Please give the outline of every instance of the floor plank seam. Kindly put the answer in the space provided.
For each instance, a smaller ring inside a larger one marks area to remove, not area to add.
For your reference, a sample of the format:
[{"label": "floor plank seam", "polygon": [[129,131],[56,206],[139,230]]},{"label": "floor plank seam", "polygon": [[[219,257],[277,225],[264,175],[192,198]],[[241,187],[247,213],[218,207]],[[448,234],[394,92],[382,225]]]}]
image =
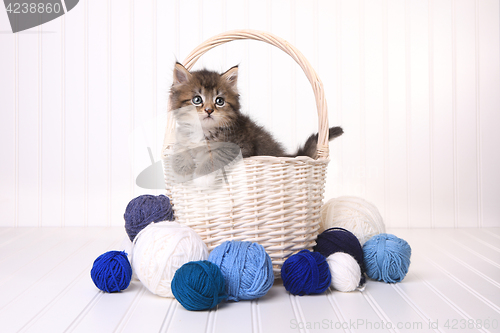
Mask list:
[{"label": "floor plank seam", "polygon": [[139,290],[136,294],[129,307],[125,313],[120,320],[117,326],[114,331],[114,333],[122,332],[124,330],[133,314],[136,310],[140,301],[144,295],[146,291],[146,288],[142,285],[141,285]]},{"label": "floor plank seam", "polygon": [[[334,292],[332,287],[330,287],[327,291],[326,297],[329,303],[333,310],[335,315],[340,323],[345,323],[347,322],[345,317],[341,310],[341,308],[338,303],[336,297],[334,296]],[[351,332],[351,330],[343,325],[341,325],[342,328],[344,332],[349,333]]]},{"label": "floor plank seam", "polygon": [[104,293],[103,291],[98,291],[95,295],[91,300],[77,316],[72,322],[64,331],[64,333],[69,333],[75,330],[83,319],[90,311],[100,300],[103,297]]},{"label": "floor plank seam", "polygon": [[[1,285],[8,281],[17,273],[23,269],[24,269],[34,262],[38,261],[41,257],[42,259],[46,253],[49,252],[63,243],[65,241],[61,241],[55,244],[54,244],[43,252],[34,257],[29,261],[25,263],[16,270],[12,272],[7,276],[3,277],[0,281],[0,285]],[[1,311],[2,307],[0,307]]]},{"label": "floor plank seam", "polygon": [[71,283],[64,288],[61,292],[57,294],[55,298],[51,300],[48,304],[25,324],[18,332],[24,332],[32,326],[47,312],[64,296],[77,284],[79,280],[83,278],[87,278],[86,274],[89,270],[89,266],[87,268],[74,279],[73,279]]},{"label": "floor plank seam", "polygon": [[42,280],[46,278],[55,270],[63,264],[70,258],[80,251],[84,248],[88,246],[93,241],[88,241],[90,242],[87,242],[68,256],[53,267],[35,281],[32,282],[27,288],[12,299],[2,306],[0,308],[0,312],[4,309],[10,304],[14,302],[38,285]]},{"label": "floor plank seam", "polygon": [[500,248],[497,247],[482,239],[478,237],[459,229],[459,232],[466,235],[471,238],[484,245],[495,251],[500,253]]},{"label": "floor plank seam", "polygon": [[492,231],[491,229],[485,228],[481,228],[482,231],[500,240],[500,235],[493,232]]},{"label": "floor plank seam", "polygon": [[218,307],[216,307],[214,308],[209,310],[205,329],[205,333],[214,333],[216,332],[216,328],[217,318]]},{"label": "floor plank seam", "polygon": [[426,260],[443,273],[449,277],[468,291],[473,295],[491,308],[496,312],[500,314],[500,307],[499,307],[487,299],[468,285],[461,280],[453,274],[445,269],[441,267],[442,266],[427,258]]},{"label": "floor plank seam", "polygon": [[457,257],[438,246],[435,247],[441,251],[441,252],[461,265],[467,269],[490,283],[494,286],[500,289],[500,283],[497,282],[488,276],[482,273],[478,270]]},{"label": "floor plank seam", "polygon": [[161,326],[159,331],[160,333],[164,333],[168,332],[169,327],[179,304],[175,299],[170,299],[170,303],[168,308]]},{"label": "floor plank seam", "polygon": [[[455,303],[446,296],[433,285],[428,281],[424,279],[416,273],[412,273],[412,276],[413,275],[418,279],[425,285],[435,294],[455,311],[464,319],[468,321],[473,319],[470,315]],[[489,332],[482,329],[479,329],[480,332]]]},{"label": "floor plank seam", "polygon": [[259,299],[256,299],[251,301],[251,315],[252,329],[252,333],[260,333],[263,331],[262,328],[262,323],[261,319],[259,303]]},{"label": "floor plank seam", "polygon": [[[360,293],[365,297],[365,298],[374,311],[381,320],[386,322],[387,323],[392,322],[390,319],[380,306],[373,297],[369,291],[365,289],[365,290]],[[391,325],[391,327],[387,327],[389,331],[395,333],[399,333],[399,330],[394,326],[396,325]]]},{"label": "floor plank seam", "polygon": [[[424,322],[429,323],[431,322],[432,318],[425,313],[401,288],[399,285],[395,284],[390,284],[390,285],[399,295],[420,317],[420,318],[424,320]],[[437,328],[438,329],[433,329],[433,331],[438,332],[443,332],[441,329]]]},{"label": "floor plank seam", "polygon": [[[33,233],[36,231],[34,230],[30,230],[24,233],[20,234],[19,234],[14,237],[10,238],[6,238],[6,242],[5,240],[1,245],[0,243],[0,253],[4,254],[4,251],[2,251],[1,252],[2,248],[6,247],[11,244],[23,239],[27,234]],[[5,256],[7,257],[0,258],[0,263],[13,256],[15,256],[15,253],[13,253],[9,256]],[[52,235],[48,234],[46,236],[42,238],[38,238],[37,240],[43,240],[43,239],[51,236]],[[31,246],[33,244],[26,244],[26,246],[18,250],[21,250]]]},{"label": "floor plank seam", "polygon": [[[296,298],[301,296],[297,296],[290,294],[289,293],[289,298],[294,316],[296,321],[299,323],[304,323],[306,322],[298,300],[299,299]],[[299,332],[304,333],[310,333],[308,329],[304,325],[300,325],[299,328]]]},{"label": "floor plank seam", "polygon": [[479,258],[484,261],[500,269],[500,264],[475,251],[469,247],[464,245],[457,241],[453,240],[451,240],[454,244],[460,247]]}]

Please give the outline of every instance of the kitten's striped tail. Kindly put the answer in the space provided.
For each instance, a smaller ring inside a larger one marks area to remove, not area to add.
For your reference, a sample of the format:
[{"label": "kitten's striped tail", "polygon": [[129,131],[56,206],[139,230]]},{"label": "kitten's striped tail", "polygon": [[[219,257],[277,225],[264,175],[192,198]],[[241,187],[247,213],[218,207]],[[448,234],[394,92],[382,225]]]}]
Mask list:
[{"label": "kitten's striped tail", "polygon": [[[313,134],[308,138],[303,147],[299,148],[295,156],[308,156],[312,158],[316,158],[317,142],[318,138],[318,134]],[[330,141],[343,134],[344,133],[342,128],[340,127],[331,127],[329,130],[329,141]]]}]

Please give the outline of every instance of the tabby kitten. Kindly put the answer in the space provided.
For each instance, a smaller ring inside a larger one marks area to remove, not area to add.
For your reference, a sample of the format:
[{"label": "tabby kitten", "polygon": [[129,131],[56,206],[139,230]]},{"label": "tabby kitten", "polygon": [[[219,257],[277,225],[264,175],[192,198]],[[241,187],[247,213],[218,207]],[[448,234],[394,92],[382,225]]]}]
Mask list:
[{"label": "tabby kitten", "polygon": [[[203,70],[189,72],[186,68],[177,62],[174,69],[173,82],[170,93],[170,101],[171,109],[174,110],[189,106],[195,106],[205,138],[209,142],[230,142],[239,146],[243,157],[258,156],[264,155],[268,156],[287,157],[303,156],[316,157],[317,134],[311,135],[302,148],[298,149],[297,153],[293,155],[288,155],[281,144],[275,140],[271,134],[248,117],[240,112],[239,96],[237,87],[238,71],[237,65],[222,74],[213,71]],[[341,135],[344,131],[339,127],[332,127],[329,131],[329,139],[331,140]]]},{"label": "tabby kitten", "polygon": [[234,143],[228,142],[207,142],[201,125],[196,107],[192,105],[172,110],[175,120],[176,120],[174,154],[170,156],[172,166],[176,182],[185,182],[194,179],[196,186],[206,187],[214,184],[217,176],[222,172],[225,178],[225,172],[229,170],[242,159],[240,147]]}]

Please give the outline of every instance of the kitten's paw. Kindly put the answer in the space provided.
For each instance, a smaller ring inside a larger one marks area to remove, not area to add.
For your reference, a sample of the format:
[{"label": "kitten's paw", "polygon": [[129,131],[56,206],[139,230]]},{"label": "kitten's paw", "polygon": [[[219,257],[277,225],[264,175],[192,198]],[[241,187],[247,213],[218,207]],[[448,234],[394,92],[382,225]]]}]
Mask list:
[{"label": "kitten's paw", "polygon": [[217,172],[213,172],[205,175],[198,176],[197,177],[195,173],[195,178],[193,178],[193,184],[197,187],[204,188],[208,188],[213,186],[216,184]]},{"label": "kitten's paw", "polygon": [[171,163],[172,169],[176,175],[186,177],[184,176],[192,175],[194,171],[196,166],[195,162],[188,152],[180,152],[171,156]]}]

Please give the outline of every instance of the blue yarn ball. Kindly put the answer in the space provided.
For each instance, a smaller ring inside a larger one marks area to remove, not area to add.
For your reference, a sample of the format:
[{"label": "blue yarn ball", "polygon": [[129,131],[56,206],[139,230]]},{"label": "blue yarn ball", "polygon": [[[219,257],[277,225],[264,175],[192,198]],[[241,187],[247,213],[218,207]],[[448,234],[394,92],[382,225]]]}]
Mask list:
[{"label": "blue yarn ball", "polygon": [[175,297],[186,309],[191,311],[206,310],[213,308],[223,300],[227,298],[225,290],[225,281],[221,271],[217,265],[205,260],[203,261],[195,261],[186,263],[177,270],[171,284],[172,292]]},{"label": "blue yarn ball", "polygon": [[153,222],[170,221],[174,219],[172,207],[169,198],[164,195],[155,196],[153,195],[141,195],[131,200],[127,205],[124,216],[125,222],[125,229],[131,241],[133,241],[137,234],[148,225]]},{"label": "blue yarn ball", "polygon": [[365,268],[367,274],[370,278],[388,283],[394,283],[399,282],[404,279],[409,269],[411,253],[411,247],[406,241],[391,234],[383,233],[372,237],[363,246]]},{"label": "blue yarn ball", "polygon": [[331,284],[331,275],[329,267],[325,257],[317,252],[311,252],[308,250],[303,250],[289,257],[284,263],[281,269],[281,277],[286,290],[295,295],[301,296],[311,294],[319,294],[325,291]]},{"label": "blue yarn ball", "polygon": [[272,286],[274,282],[274,278],[272,261],[262,245],[246,241],[226,241],[212,250],[207,259],[220,268],[224,277],[226,284],[228,299],[234,301],[255,299],[264,296]]},{"label": "blue yarn ball", "polygon": [[317,236],[316,244],[313,248],[314,251],[322,254],[323,256],[327,257],[336,252],[343,252],[351,255],[359,263],[361,270],[361,277],[359,285],[363,285],[366,280],[364,275],[365,269],[364,267],[363,250],[358,238],[351,232],[342,228],[335,227],[326,230]]},{"label": "blue yarn ball", "polygon": [[99,256],[94,262],[91,271],[91,277],[97,288],[108,293],[121,291],[127,288],[130,283],[132,275],[132,269],[126,253],[123,251],[109,251]]}]

